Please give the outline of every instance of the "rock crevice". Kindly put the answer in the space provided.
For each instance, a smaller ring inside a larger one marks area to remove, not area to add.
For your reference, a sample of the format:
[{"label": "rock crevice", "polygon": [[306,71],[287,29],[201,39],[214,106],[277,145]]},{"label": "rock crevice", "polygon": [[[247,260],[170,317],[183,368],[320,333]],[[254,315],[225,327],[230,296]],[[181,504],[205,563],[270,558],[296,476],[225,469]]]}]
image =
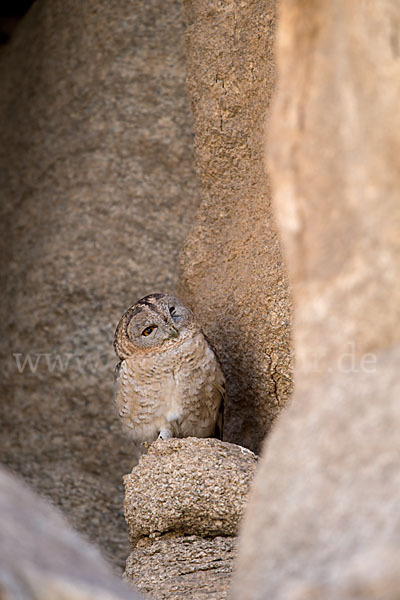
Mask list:
[{"label": "rock crevice", "polygon": [[225,439],[248,447],[257,452],[276,417],[287,403],[292,389],[292,362],[290,345],[291,303],[286,274],[271,208],[269,180],[264,167],[265,123],[275,84],[273,47],[275,28],[275,1],[258,0],[239,4],[234,0],[222,2],[204,0],[187,0],[185,4],[187,25],[186,40],[188,76],[187,87],[193,110],[195,137],[195,155],[202,191],[202,201],[196,221],[181,256],[180,295],[193,309],[220,356],[226,377],[229,397],[225,415]]}]

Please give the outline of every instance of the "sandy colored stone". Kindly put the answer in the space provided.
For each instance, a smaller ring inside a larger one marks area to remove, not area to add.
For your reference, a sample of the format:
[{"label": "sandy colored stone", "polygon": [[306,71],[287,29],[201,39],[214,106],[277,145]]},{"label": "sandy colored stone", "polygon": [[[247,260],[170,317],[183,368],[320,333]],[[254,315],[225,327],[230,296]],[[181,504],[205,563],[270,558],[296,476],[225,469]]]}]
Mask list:
[{"label": "sandy colored stone", "polygon": [[131,538],[131,553],[127,561],[125,576],[141,591],[158,600],[204,599],[221,600],[227,598],[236,551],[236,535],[239,521],[242,517],[257,459],[255,455],[247,449],[214,439],[185,438],[155,441],[129,475],[125,476],[125,514]]},{"label": "sandy colored stone", "polygon": [[114,575],[96,548],[90,545],[70,527],[60,513],[33,493],[30,489],[10,473],[1,468],[0,478],[0,598],[7,600],[139,600],[139,594],[129,589],[119,578]]},{"label": "sandy colored stone", "polygon": [[271,121],[268,148],[270,170],[275,190],[275,205],[294,289],[296,371],[294,399],[266,442],[243,523],[232,599],[237,600],[309,600],[338,598],[372,600],[398,598],[400,586],[400,374],[399,315],[400,307],[400,128],[398,104],[400,89],[399,35],[400,5],[389,0],[379,3],[282,0],[278,44],[279,89]]},{"label": "sandy colored stone", "polygon": [[280,83],[268,137],[269,170],[275,190],[274,205],[287,257],[295,299],[296,315],[295,341],[297,369],[324,372],[330,368],[340,368],[341,357],[354,349],[358,361],[366,353],[390,346],[400,339],[400,286],[399,273],[400,251],[400,113],[398,106],[400,91],[399,31],[400,21],[400,6],[396,0],[373,3],[342,0],[338,2],[283,0],[278,41],[279,79]]},{"label": "sandy colored stone", "polygon": [[[0,282],[2,287],[0,346],[1,372],[1,460],[23,475],[33,486],[63,509],[73,525],[99,544],[113,563],[122,567],[129,550],[122,512],[122,475],[132,467],[130,442],[124,437],[114,409],[112,395],[113,372],[116,360],[112,347],[114,329],[124,310],[147,292],[174,292],[177,278],[177,258],[198,203],[197,184],[192,165],[192,139],[191,120],[185,88],[184,29],[181,0],[166,3],[159,0],[86,1],[37,0],[13,33],[13,39],[0,55],[0,122],[1,256]],[[28,364],[20,374],[14,353],[22,366],[28,352],[37,368],[33,374]]]},{"label": "sandy colored stone", "polygon": [[399,376],[400,346],[378,355],[378,369],[373,373],[335,373],[311,387],[293,402],[270,437],[256,477],[243,524],[233,599],[239,600],[271,598],[290,600],[330,598],[397,599],[400,582],[400,435],[400,380]]},{"label": "sandy colored stone", "polygon": [[225,439],[258,451],[266,432],[287,401],[291,390],[290,326],[291,314],[288,286],[270,206],[269,183],[263,167],[264,125],[275,82],[273,47],[275,23],[275,2],[260,0],[249,2],[206,0],[187,0],[185,4],[187,25],[188,92],[192,103],[195,133],[195,154],[202,190],[202,205],[181,258],[181,296],[193,308],[220,357],[227,377],[229,398],[225,418]]},{"label": "sandy colored stone", "polygon": [[136,587],[156,600],[180,600],[184,598],[193,598],[197,600],[222,600],[227,598],[236,550],[236,537],[222,537],[204,538],[197,536],[177,536],[173,534],[166,534],[156,539],[142,538],[131,552],[126,565],[126,577],[135,583]]},{"label": "sandy colored stone", "polygon": [[133,468],[132,473],[124,477],[125,491],[125,515],[133,546],[141,537],[169,532],[177,534],[194,535],[210,537],[235,535],[242,515],[249,487],[256,465],[256,456],[246,449],[214,439],[185,438],[154,442],[149,449],[148,454],[142,456],[137,466]]}]

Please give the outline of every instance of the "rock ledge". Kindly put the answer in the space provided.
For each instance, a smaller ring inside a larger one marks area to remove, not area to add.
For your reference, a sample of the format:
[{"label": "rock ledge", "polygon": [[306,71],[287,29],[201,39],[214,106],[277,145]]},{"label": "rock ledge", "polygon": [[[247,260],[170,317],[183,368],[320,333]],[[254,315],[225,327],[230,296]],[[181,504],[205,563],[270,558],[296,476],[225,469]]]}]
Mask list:
[{"label": "rock ledge", "polygon": [[182,598],[196,590],[195,598],[226,598],[236,546],[236,536],[257,461],[257,457],[249,450],[236,445],[213,439],[186,438],[157,441],[150,446],[148,453],[142,457],[132,473],[124,477],[125,491],[125,516],[129,529],[132,551],[127,563],[126,576],[141,590],[150,594],[155,598]]}]

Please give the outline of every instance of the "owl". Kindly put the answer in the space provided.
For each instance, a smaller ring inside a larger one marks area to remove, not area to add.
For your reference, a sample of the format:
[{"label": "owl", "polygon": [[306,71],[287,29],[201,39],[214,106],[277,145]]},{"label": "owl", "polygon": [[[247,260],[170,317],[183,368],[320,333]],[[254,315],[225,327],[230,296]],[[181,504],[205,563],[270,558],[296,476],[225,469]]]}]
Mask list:
[{"label": "owl", "polygon": [[177,298],[164,294],[152,294],[143,298],[128,309],[122,317],[115,332],[114,347],[120,361],[116,368],[115,383],[115,399],[119,415],[125,428],[138,447],[147,445],[158,438],[163,439],[174,437],[222,437],[223,412],[225,395],[225,379],[218,360],[193,313]]}]

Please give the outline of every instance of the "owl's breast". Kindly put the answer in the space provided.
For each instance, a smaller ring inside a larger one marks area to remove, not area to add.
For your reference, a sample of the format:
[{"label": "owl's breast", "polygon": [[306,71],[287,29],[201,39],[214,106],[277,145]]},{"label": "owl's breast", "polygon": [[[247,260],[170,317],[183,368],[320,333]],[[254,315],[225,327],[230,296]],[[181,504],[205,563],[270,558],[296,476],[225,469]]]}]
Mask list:
[{"label": "owl's breast", "polygon": [[[167,350],[130,358],[123,361],[120,369],[116,392],[116,401],[120,417],[135,439],[142,441],[150,441],[156,438],[161,430],[170,425],[173,429],[176,436],[196,435],[204,438],[210,429],[208,422],[214,420],[220,401],[221,371],[214,355],[203,336],[200,332]],[[202,424],[204,420],[208,423],[205,429]]]}]

